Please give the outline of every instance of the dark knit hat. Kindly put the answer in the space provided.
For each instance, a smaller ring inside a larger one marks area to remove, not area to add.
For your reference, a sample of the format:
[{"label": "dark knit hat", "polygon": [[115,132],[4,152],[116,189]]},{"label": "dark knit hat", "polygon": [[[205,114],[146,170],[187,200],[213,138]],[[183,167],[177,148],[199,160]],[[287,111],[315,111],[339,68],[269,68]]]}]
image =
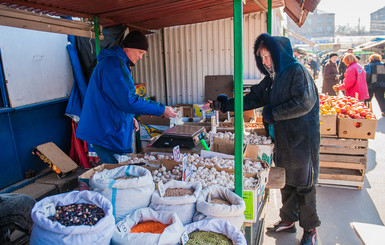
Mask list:
[{"label": "dark knit hat", "polygon": [[336,53],[330,53],[329,58],[332,58],[334,56],[338,56],[338,54]]},{"label": "dark knit hat", "polygon": [[133,48],[137,49],[146,50],[147,52],[149,45],[146,37],[142,32],[138,31],[131,31],[133,32],[129,32],[123,40],[121,44],[122,47],[125,48]]}]

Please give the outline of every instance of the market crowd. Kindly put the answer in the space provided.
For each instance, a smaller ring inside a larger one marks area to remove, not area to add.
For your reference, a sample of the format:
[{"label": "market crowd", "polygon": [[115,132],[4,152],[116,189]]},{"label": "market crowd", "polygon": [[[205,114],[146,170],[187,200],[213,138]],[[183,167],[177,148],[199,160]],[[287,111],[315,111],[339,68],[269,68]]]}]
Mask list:
[{"label": "market crowd", "polygon": [[340,56],[336,53],[327,53],[321,63],[321,69],[323,74],[322,93],[333,95],[338,94],[341,90],[347,96],[354,97],[363,102],[370,102],[375,95],[383,117],[385,117],[385,65],[382,61],[382,56],[376,53],[369,55],[369,62],[363,66],[358,63],[360,57],[353,54],[353,49],[348,49],[347,52]]}]

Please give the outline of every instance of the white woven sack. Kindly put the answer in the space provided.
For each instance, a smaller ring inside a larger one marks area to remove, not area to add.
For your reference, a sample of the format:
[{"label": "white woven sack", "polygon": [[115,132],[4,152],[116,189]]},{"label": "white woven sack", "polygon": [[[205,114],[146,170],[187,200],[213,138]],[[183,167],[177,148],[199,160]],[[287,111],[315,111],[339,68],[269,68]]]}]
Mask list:
[{"label": "white woven sack", "polygon": [[[148,207],[150,202],[152,193],[154,192],[155,186],[150,171],[142,167],[138,166],[125,165],[125,166],[120,167],[109,170],[106,169],[101,172],[96,172],[90,180],[90,185],[93,190],[99,192],[109,200],[111,201],[114,211],[113,213],[117,222],[118,222],[129,213],[139,208]],[[115,179],[121,177],[136,177],[138,178],[126,179]]]},{"label": "white woven sack", "polygon": [[[244,200],[236,194],[227,188],[218,185],[214,185],[208,187],[203,190],[198,198],[196,207],[197,211],[193,218],[193,222],[207,218],[219,218],[224,219],[228,221],[237,228],[240,229],[243,224],[244,220],[244,213],[246,206]],[[233,205],[229,205],[217,204],[208,202],[208,196],[211,195],[211,199],[216,198],[226,200]]]},{"label": "white woven sack", "polygon": [[226,235],[229,239],[231,239],[234,245],[246,245],[247,243],[243,233],[229,222],[225,220],[221,219],[205,219],[200,221],[194,222],[186,226],[186,230],[188,234],[189,234],[195,231],[208,231]]},{"label": "white woven sack", "polygon": [[[183,225],[178,217],[174,212],[162,211],[155,211],[150,208],[143,208],[135,211],[131,213],[119,222],[117,224],[111,241],[113,245],[157,245],[171,245],[178,244],[185,229]],[[154,221],[163,223],[168,225],[162,234],[148,233],[130,233],[131,229],[139,223],[141,222],[145,222],[148,221]]]},{"label": "white woven sack", "polygon": [[[77,245],[92,244],[109,245],[115,228],[115,220],[112,213],[112,203],[99,193],[90,191],[72,191],[72,192],[50,196],[41,200],[35,204],[31,212],[33,223],[33,227],[30,242],[31,245],[50,245],[54,244],[67,245]],[[58,222],[49,220],[45,215],[43,207],[46,203],[52,203],[56,206],[54,207],[70,205],[76,203],[93,204],[103,209],[105,216],[92,226],[85,225],[75,226],[64,226]]]},{"label": "white woven sack", "polygon": [[196,211],[196,205],[197,199],[200,194],[202,190],[202,186],[200,182],[188,182],[172,180],[163,185],[165,190],[171,188],[175,188],[194,189],[193,195],[189,195],[173,197],[160,197],[159,191],[155,191],[152,195],[151,202],[149,207],[157,211],[168,211],[175,212],[178,216],[183,224],[184,225],[191,223],[194,215]]}]

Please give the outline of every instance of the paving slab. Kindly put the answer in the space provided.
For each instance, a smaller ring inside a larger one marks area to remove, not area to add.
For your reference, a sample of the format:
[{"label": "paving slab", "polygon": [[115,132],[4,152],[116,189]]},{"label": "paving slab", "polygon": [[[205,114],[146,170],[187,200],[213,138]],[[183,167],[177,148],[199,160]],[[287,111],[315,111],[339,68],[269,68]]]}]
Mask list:
[{"label": "paving slab", "polygon": [[37,201],[38,201],[47,196],[53,195],[57,194],[57,189],[55,185],[47,184],[36,183],[32,183],[32,184],[26,186],[13,192],[14,193],[26,194],[27,195],[33,198]]},{"label": "paving slab", "polygon": [[37,180],[36,181],[35,183],[55,185],[57,189],[57,193],[63,193],[74,190],[78,187],[78,176],[85,172],[87,170],[82,169],[78,169],[75,173],[72,173],[63,178],[62,179],[58,178],[57,174],[53,172]]}]

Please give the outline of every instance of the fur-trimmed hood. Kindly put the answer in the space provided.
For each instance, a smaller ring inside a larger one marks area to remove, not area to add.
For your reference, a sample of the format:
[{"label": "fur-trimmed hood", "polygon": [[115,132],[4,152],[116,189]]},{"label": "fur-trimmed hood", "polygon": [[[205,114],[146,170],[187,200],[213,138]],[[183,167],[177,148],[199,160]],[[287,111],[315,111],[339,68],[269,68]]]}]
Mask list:
[{"label": "fur-trimmed hood", "polygon": [[262,41],[271,55],[272,62],[274,66],[274,71],[278,74],[282,72],[285,68],[297,62],[293,56],[293,51],[289,39],[284,37],[272,36],[266,33],[264,33],[257,37],[254,47],[254,54],[258,69],[265,75],[270,75],[262,63],[262,59],[257,53],[258,48]]}]

